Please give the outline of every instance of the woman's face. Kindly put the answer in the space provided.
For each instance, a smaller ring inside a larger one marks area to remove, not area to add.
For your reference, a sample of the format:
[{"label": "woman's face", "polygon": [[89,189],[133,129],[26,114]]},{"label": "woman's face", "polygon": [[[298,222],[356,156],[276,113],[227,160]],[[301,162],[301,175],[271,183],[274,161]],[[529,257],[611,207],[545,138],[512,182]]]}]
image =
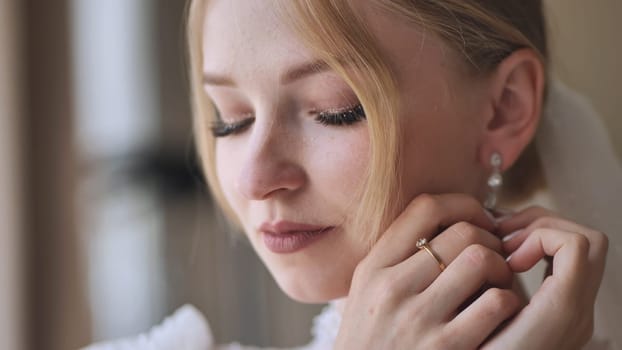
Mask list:
[{"label": "woman's face", "polygon": [[[364,233],[352,231],[352,219],[357,203],[356,195],[365,178],[370,152],[367,124],[352,89],[335,73],[321,63],[280,18],[269,2],[262,0],[214,0],[209,3],[203,31],[205,91],[217,108],[224,124],[217,126],[216,163],[217,174],[226,199],[239,219],[251,243],[282,289],[292,298],[305,302],[323,302],[347,295],[354,268],[368,252],[367,246],[359,237]],[[396,71],[402,100],[401,128],[404,134],[401,165],[403,196],[409,200],[422,193],[465,192],[480,196],[483,175],[478,160],[478,131],[481,127],[484,84],[468,80],[458,73],[458,60],[432,36],[424,37],[413,27],[371,9],[362,9],[367,13],[371,32],[377,36],[391,67]]]}]

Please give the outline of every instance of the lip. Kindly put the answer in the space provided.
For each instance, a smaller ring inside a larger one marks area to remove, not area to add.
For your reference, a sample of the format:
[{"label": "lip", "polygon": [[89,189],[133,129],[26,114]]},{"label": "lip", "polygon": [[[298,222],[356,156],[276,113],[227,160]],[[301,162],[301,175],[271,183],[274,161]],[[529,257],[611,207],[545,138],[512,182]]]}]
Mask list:
[{"label": "lip", "polygon": [[321,226],[284,221],[280,221],[275,223],[263,223],[258,230],[262,235],[265,246],[271,251],[275,253],[282,254],[292,253],[301,250],[332,232],[335,226]]}]

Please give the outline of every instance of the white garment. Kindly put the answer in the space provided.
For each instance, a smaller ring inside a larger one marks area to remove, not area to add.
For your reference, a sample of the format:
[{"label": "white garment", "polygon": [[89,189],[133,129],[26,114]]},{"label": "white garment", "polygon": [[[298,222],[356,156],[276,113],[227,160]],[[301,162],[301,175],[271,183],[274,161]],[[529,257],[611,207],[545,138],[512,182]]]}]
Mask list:
[{"label": "white garment", "polygon": [[622,247],[622,168],[610,142],[609,136],[600,116],[591,105],[588,100],[554,79],[549,86],[549,99],[536,138],[536,143],[543,166],[550,194],[556,207],[560,213],[580,223],[599,230],[607,234],[609,238],[609,249],[605,271],[595,307],[595,327],[594,340],[603,339],[599,347],[588,347],[588,349],[622,349]]},{"label": "white garment", "polygon": [[[543,197],[564,215],[578,222],[597,229],[609,234],[610,246],[605,273],[596,304],[594,337],[585,348],[589,350],[622,350],[622,273],[617,269],[622,269],[622,168],[612,149],[607,133],[597,113],[585,99],[557,81],[553,81],[550,86],[550,94],[536,138],[536,142],[549,186],[549,193]],[[147,333],[135,338],[93,345],[84,350],[155,350],[182,349],[193,350],[251,350],[256,348],[232,344],[221,346],[215,345],[209,326],[203,316],[193,306],[184,306],[164,322]],[[317,350],[332,349],[339,328],[340,316],[332,303],[314,320],[312,343],[296,349],[301,350]],[[538,288],[540,280],[531,279],[529,290],[533,291]]]},{"label": "white garment", "polygon": [[166,350],[170,349],[189,350],[212,349],[213,345],[213,337],[210,328],[202,314],[195,308],[189,305],[185,305],[179,309],[172,315],[166,319],[159,325],[154,327],[148,332],[135,337],[91,345],[82,350]]},{"label": "white garment", "polygon": [[[190,305],[184,305],[162,323],[148,332],[136,337],[91,345],[81,350],[255,350],[260,348],[241,345],[237,343],[222,345],[216,345],[207,321],[197,309]],[[327,350],[332,349],[340,321],[340,317],[333,304],[329,304],[314,320],[312,331],[313,339],[309,344],[295,348],[297,350]],[[263,350],[268,350],[273,348],[261,348]]]},{"label": "white garment", "polygon": [[[278,350],[273,348],[261,348],[249,346],[243,346],[237,343],[222,345],[216,345],[207,322],[201,313],[191,305],[185,305],[165,320],[162,324],[155,327],[150,331],[137,337],[92,345],[81,350]],[[333,348],[340,322],[340,316],[333,304],[329,304],[314,320],[312,329],[313,339],[309,344],[290,350],[329,350]],[[608,340],[599,339],[595,336],[585,348],[587,350],[619,350]]]}]

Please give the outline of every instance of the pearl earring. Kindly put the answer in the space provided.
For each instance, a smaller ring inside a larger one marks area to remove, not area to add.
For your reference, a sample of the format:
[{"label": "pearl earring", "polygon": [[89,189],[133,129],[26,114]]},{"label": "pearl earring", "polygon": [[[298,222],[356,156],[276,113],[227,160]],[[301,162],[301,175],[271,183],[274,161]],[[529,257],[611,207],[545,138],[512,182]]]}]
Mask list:
[{"label": "pearl earring", "polygon": [[498,152],[494,152],[491,157],[490,164],[493,170],[487,182],[489,189],[488,195],[486,200],[484,204],[485,208],[490,209],[494,209],[496,205],[497,201],[497,194],[503,183],[503,178],[501,173],[502,157]]}]

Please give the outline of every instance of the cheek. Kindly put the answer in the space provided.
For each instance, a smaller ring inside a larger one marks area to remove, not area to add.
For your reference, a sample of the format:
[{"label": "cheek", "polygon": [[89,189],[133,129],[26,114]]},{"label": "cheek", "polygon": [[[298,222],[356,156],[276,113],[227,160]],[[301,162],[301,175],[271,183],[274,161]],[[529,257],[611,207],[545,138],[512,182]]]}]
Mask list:
[{"label": "cheek", "polygon": [[229,205],[239,214],[239,210],[240,200],[238,199],[235,183],[240,170],[242,155],[234,146],[234,145],[226,141],[217,141],[218,144],[216,148],[216,160],[215,167],[219,185]]},{"label": "cheek", "polygon": [[[365,178],[369,161],[369,139],[365,123],[342,127],[327,127],[313,122],[299,129],[289,132],[290,136],[294,134],[298,137],[290,137],[293,141],[281,146],[287,148],[288,162],[305,172],[306,184],[296,191],[293,197],[297,207],[302,206],[311,211],[318,211],[319,215],[326,216],[328,212],[345,214]],[[244,166],[246,156],[245,143],[224,139],[218,141],[216,152],[216,171],[220,187],[228,203],[242,220],[249,215],[250,204],[238,190],[236,183]]]},{"label": "cheek", "polygon": [[344,205],[355,198],[354,194],[359,190],[365,178],[369,162],[369,139],[365,124],[361,124],[349,128],[325,130],[323,136],[316,138],[312,147],[307,148],[307,152],[309,161],[306,168],[311,184],[315,184],[317,190],[323,193],[325,198],[329,198]]},{"label": "cheek", "polygon": [[419,111],[416,115],[404,120],[403,128],[408,136],[403,139],[402,145],[403,149],[402,170],[403,178],[408,182],[403,184],[404,190],[410,200],[420,193],[464,192],[470,188],[472,170],[477,163],[477,147],[473,123],[467,122],[471,116],[467,109],[461,109],[457,103],[450,107],[439,108],[435,106],[419,106]]}]

